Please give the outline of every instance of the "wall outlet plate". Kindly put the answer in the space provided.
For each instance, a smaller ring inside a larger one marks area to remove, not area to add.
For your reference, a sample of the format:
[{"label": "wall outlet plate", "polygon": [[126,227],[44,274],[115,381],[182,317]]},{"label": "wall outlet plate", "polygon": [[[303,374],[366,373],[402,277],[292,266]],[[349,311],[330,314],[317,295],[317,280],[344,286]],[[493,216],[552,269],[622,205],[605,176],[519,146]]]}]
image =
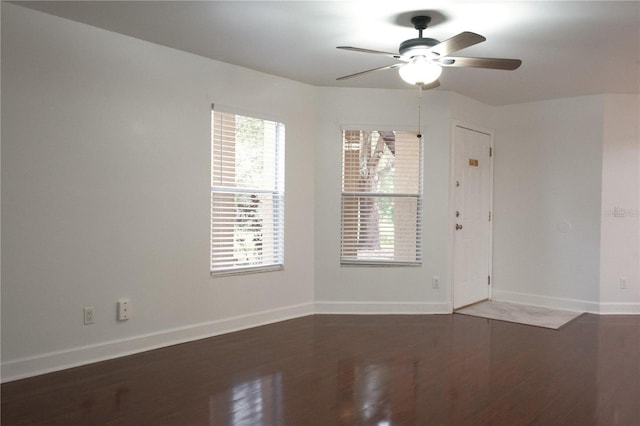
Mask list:
[{"label": "wall outlet plate", "polygon": [[125,321],[130,319],[131,315],[131,303],[129,299],[120,299],[117,304],[117,317],[118,321]]},{"label": "wall outlet plate", "polygon": [[92,306],[87,306],[89,307],[84,307],[83,311],[84,321],[84,325],[88,325],[96,323],[95,322],[95,308]]},{"label": "wall outlet plate", "polygon": [[432,288],[435,289],[439,289],[440,287],[440,277],[438,276],[433,276],[432,279]]}]

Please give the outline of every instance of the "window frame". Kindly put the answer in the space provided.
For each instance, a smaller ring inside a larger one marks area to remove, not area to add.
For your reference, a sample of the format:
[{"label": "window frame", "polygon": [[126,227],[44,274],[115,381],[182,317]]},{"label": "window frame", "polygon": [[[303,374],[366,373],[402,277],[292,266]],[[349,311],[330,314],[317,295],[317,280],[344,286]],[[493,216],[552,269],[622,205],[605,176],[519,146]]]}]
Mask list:
[{"label": "window frame", "polygon": [[[418,132],[415,127],[392,125],[342,125],[340,131],[340,155],[341,159],[340,172],[340,250],[339,254],[340,266],[351,267],[366,266],[370,267],[391,266],[422,266],[424,259],[423,242],[424,216],[424,174],[425,158],[424,135],[418,142],[419,159],[417,164],[418,168],[418,190],[416,194],[403,193],[344,191],[345,177],[345,149],[344,136],[347,131],[373,132],[386,131],[414,133],[417,137]],[[345,196],[358,196],[387,197],[391,199],[412,197],[416,199],[416,233],[415,237],[416,251],[416,260],[397,260],[380,258],[360,259],[345,258],[343,254],[344,247],[345,217],[344,204]]]},{"label": "window frame", "polygon": [[[243,110],[239,108],[216,104],[211,104],[210,113],[210,120],[211,132],[209,141],[210,147],[210,178],[211,182],[210,193],[211,197],[210,202],[211,213],[209,227],[210,243],[209,248],[210,276],[215,277],[269,272],[283,270],[285,265],[285,168],[286,124],[284,120],[266,114]],[[214,269],[214,202],[213,198],[214,192],[236,194],[272,194],[274,202],[272,215],[274,219],[271,223],[274,228],[273,241],[274,262],[263,263],[254,265],[235,266],[218,269]],[[241,187],[219,186],[213,185],[214,173],[214,117],[215,113],[231,114],[244,117],[273,123],[275,140],[273,149],[274,167],[273,175],[274,189],[268,189],[253,187]]]}]

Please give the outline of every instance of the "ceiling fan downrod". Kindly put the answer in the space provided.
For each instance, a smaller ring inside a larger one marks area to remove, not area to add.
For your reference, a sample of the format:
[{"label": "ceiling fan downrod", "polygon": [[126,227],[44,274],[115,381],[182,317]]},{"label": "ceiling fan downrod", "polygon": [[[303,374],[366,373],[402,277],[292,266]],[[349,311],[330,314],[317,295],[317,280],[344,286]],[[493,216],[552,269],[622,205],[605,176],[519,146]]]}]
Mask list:
[{"label": "ceiling fan downrod", "polygon": [[431,17],[427,16],[415,16],[411,18],[412,25],[413,24],[415,29],[419,31],[419,38],[423,38],[422,33],[427,27],[431,20]]}]

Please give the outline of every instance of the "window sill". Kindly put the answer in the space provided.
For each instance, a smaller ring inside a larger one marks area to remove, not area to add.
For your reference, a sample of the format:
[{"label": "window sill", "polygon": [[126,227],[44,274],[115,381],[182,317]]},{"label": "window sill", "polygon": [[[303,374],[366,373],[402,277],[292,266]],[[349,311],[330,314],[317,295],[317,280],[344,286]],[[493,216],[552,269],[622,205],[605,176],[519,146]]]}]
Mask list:
[{"label": "window sill", "polygon": [[381,261],[341,261],[340,266],[343,267],[385,267],[408,266],[413,267],[422,266],[422,261],[408,262]]},{"label": "window sill", "polygon": [[251,267],[232,269],[221,271],[210,271],[210,276],[213,278],[228,276],[241,275],[253,274],[260,273],[271,272],[284,270],[284,265],[265,265],[267,266]]}]

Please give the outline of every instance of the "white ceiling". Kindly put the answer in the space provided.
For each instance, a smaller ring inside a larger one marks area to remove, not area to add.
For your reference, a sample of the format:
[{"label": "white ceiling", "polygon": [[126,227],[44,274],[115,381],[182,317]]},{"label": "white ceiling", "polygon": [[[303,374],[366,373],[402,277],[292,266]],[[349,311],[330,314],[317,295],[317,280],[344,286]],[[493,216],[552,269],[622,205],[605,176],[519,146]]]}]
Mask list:
[{"label": "white ceiling", "polygon": [[336,77],[394,63],[393,59],[375,55],[337,50],[337,45],[348,45],[397,53],[400,42],[418,36],[409,21],[412,16],[425,12],[434,19],[423,36],[444,40],[466,30],[484,35],[488,41],[457,52],[455,56],[485,56],[523,59],[523,65],[516,71],[446,68],[443,73],[439,90],[452,90],[491,105],[499,105],[599,93],[638,93],[640,85],[640,1],[508,1],[496,2],[468,1],[371,1],[119,1],[77,1],[13,2],[21,5],[163,45],[275,75],[319,86],[383,88],[410,88],[399,77],[396,70],[386,70],[338,82]]}]

